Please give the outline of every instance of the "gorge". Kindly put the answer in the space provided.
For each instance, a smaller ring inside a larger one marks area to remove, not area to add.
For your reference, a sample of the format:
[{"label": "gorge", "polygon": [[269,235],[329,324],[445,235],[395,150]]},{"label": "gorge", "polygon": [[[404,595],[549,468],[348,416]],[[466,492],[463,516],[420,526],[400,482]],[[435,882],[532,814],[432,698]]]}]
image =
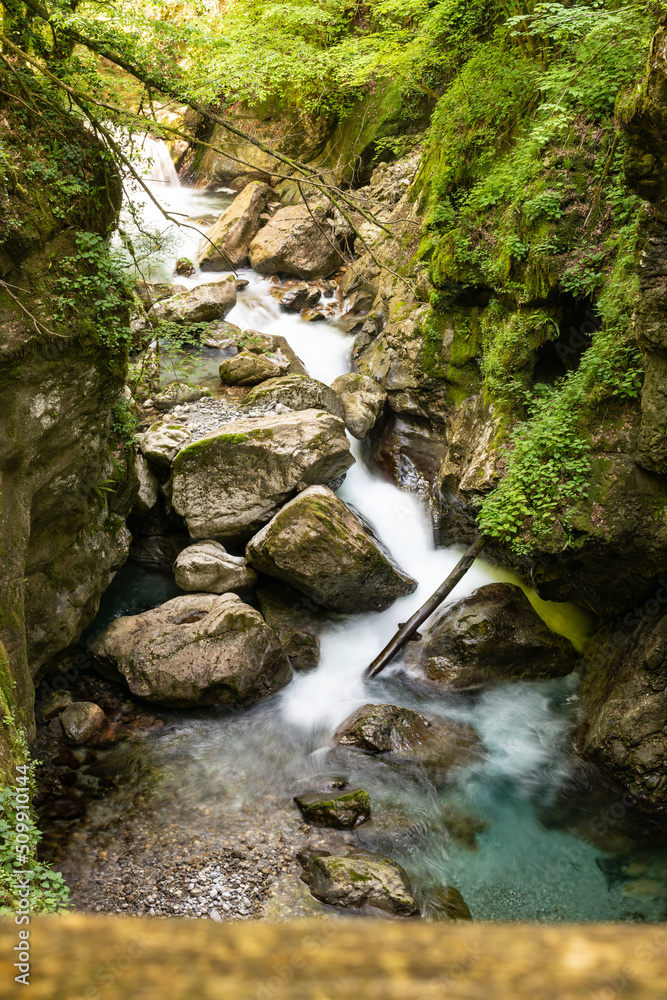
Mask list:
[{"label": "gorge", "polygon": [[[100,35],[88,39],[105,88],[126,100],[128,119],[105,127],[91,103],[52,130],[40,111],[20,104],[15,78],[38,72],[6,24],[2,213],[0,260],[2,433],[1,768],[7,789],[30,741],[39,767],[32,801],[43,836],[38,863],[62,873],[75,907],[91,911],[232,919],[354,913],[478,920],[661,920],[667,893],[665,822],[667,700],[663,235],[665,22],[660,5],[554,4],[518,9],[450,2],[421,7],[399,30],[423,47],[425,30],[438,52],[410,78],[371,75],[344,108],[304,108],[285,82],[280,97],[222,102],[238,136],[171,80],[151,81],[152,134],[139,133],[127,65]],[[397,628],[433,591],[480,532],[488,546],[445,605],[380,679],[368,681],[363,672]],[[374,37],[365,8],[354,8],[335,43]],[[11,858],[2,888],[11,907]],[[67,891],[46,875],[60,903]]]}]

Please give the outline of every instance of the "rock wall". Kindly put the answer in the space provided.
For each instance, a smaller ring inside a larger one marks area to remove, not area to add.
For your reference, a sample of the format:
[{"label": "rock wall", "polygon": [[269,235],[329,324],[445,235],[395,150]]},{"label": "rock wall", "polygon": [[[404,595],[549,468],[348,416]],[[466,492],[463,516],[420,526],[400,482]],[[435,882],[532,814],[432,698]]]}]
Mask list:
[{"label": "rock wall", "polygon": [[[104,345],[96,330],[95,304],[83,288],[70,290],[67,314],[59,315],[63,261],[76,259],[76,232],[104,234],[114,222],[121,198],[118,178],[106,168],[97,142],[74,122],[66,126],[68,164],[54,162],[51,136],[6,107],[2,108],[4,181],[0,201],[0,500],[0,653],[0,686],[5,706],[32,732],[34,684],[52,656],[75,641],[96,613],[100,596],[127,555],[130,541],[124,518],[133,496],[127,458],[111,428],[124,385],[124,354]],[[14,749],[11,726],[4,722],[0,731],[0,781],[9,777]]]}]

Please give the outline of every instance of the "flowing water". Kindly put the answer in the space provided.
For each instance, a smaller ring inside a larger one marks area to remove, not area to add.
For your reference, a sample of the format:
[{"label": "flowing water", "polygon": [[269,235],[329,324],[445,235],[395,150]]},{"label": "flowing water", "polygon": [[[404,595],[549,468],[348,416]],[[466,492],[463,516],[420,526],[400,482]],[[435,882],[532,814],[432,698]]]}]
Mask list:
[{"label": "flowing water", "polygon": [[[150,757],[160,770],[160,795],[170,790],[193,807],[203,802],[221,817],[271,798],[290,810],[292,795],[339,774],[370,792],[375,820],[355,831],[357,844],[385,851],[405,866],[418,890],[449,883],[461,891],[476,919],[600,920],[664,917],[660,902],[632,882],[626,872],[655,877],[665,867],[659,855],[630,841],[627,825],[630,810],[593,770],[582,768],[572,750],[578,715],[577,675],[552,681],[503,683],[475,696],[418,697],[404,682],[400,657],[379,680],[365,681],[364,670],[394,632],[440,583],[461,555],[458,549],[435,549],[428,515],[419,499],[384,481],[365,465],[358,442],[351,443],[357,460],[338,493],[367,519],[403,569],[420,582],[418,590],[381,613],[335,616],[322,638],[321,662],[314,672],[298,675],[279,695],[247,711],[183,713],[149,741]],[[473,723],[485,746],[487,755],[443,788],[435,788],[422,773],[330,748],[331,733],[356,707],[371,701],[419,707],[436,715]],[[238,326],[285,336],[313,377],[328,383],[350,367],[351,339],[335,321],[308,325],[296,315],[282,312],[268,293],[268,280],[247,271],[248,284],[228,320]],[[176,593],[172,580],[129,566],[119,574],[108,593],[93,631],[99,631],[114,615],[161,603]],[[156,198],[189,219],[218,214],[231,197],[225,192],[203,193],[157,182],[150,182]],[[590,624],[574,606],[546,604],[524,587],[540,616],[581,648]],[[522,582],[479,559],[451,596],[453,600],[492,580]],[[189,230],[176,234],[169,256],[152,272],[154,277],[169,281],[176,257],[194,255],[198,236]],[[210,374],[218,360],[202,352],[200,375]],[[633,834],[654,837],[653,826],[640,820]],[[209,274],[186,279],[188,285],[217,278]],[[460,831],[452,833],[452,817],[458,817]]]}]

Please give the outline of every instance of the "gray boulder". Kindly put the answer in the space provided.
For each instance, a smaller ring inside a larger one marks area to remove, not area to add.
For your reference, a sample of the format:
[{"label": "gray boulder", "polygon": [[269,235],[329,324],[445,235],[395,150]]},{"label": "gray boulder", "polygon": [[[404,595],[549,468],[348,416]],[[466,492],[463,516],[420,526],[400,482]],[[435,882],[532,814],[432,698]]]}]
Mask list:
[{"label": "gray boulder", "polygon": [[313,207],[310,212],[303,203],[280,209],[275,215],[258,233],[250,244],[249,253],[251,265],[258,273],[270,275],[284,273],[308,280],[324,277],[339,267],[343,259],[337,247],[331,224],[327,217],[327,210],[321,206]]},{"label": "gray boulder", "polygon": [[222,319],[229,313],[236,304],[237,293],[233,275],[224,280],[200,285],[162,301],[154,306],[153,313],[158,319],[179,324],[207,323]]},{"label": "gray boulder", "polygon": [[371,377],[360,373],[347,373],[334,380],[331,387],[339,396],[344,410],[344,417],[347,428],[354,437],[363,440],[368,436],[382,413],[387,397],[385,390]]},{"label": "gray boulder", "polygon": [[444,689],[472,690],[493,682],[520,679],[541,679],[568,675],[576,666],[577,654],[569,640],[551,631],[539,617],[520,588],[505,582],[482,586],[469,597],[456,602],[446,609],[424,633],[422,639],[408,643],[405,648],[405,661],[414,676],[429,685]]},{"label": "gray boulder", "polygon": [[190,441],[191,435],[190,431],[181,424],[167,418],[163,418],[152,425],[139,439],[140,447],[144,456],[158,465],[168,467],[182,447]]},{"label": "gray boulder", "polygon": [[267,197],[271,190],[266,184],[258,181],[251,181],[238,195],[207,233],[198,257],[197,262],[202,271],[224,271],[230,268],[245,267],[249,262],[248,248],[250,243],[263,224],[260,217],[267,209]]},{"label": "gray boulder", "polygon": [[245,559],[230,555],[219,542],[205,540],[189,546],[181,551],[175,561],[173,568],[177,587],[187,592],[198,592],[218,594],[247,590],[254,586],[257,580],[256,573],[246,565]]},{"label": "gray boulder", "polygon": [[474,728],[468,724],[427,716],[409,709],[387,704],[376,705],[368,704],[360,708],[345,721],[333,737],[335,743],[373,755],[389,755],[391,759],[419,764],[434,772],[436,777],[446,779],[456,768],[472,764],[483,756],[484,749]]},{"label": "gray boulder", "polygon": [[275,634],[256,610],[243,603],[237,595],[194,594],[172,599],[161,606],[138,615],[118,618],[88,647],[101,672],[112,679],[123,680],[136,696],[161,705],[178,707],[194,705],[238,705],[253,702],[272,694],[286,685],[293,676],[289,662]]},{"label": "gray boulder", "polygon": [[401,866],[383,855],[361,850],[355,850],[344,856],[337,856],[321,851],[298,855],[303,870],[301,878],[315,898],[330,905],[345,908],[357,908],[371,906],[390,914],[407,917],[419,915],[419,908],[415,901],[408,876]]},{"label": "gray boulder", "polygon": [[303,363],[290,346],[286,339],[279,335],[268,335],[249,329],[244,331],[236,341],[240,349],[267,357],[279,366],[287,369],[280,374],[300,375],[308,375],[307,371]]},{"label": "gray boulder", "polygon": [[313,409],[294,413],[247,419],[231,422],[179,452],[172,467],[173,486],[172,501],[174,509],[184,517],[192,538],[246,539],[271,519],[301,484],[324,483],[343,475],[353,462],[343,422],[329,414]]},{"label": "gray boulder", "polygon": [[295,587],[318,604],[328,609],[349,613],[384,609],[399,597],[413,592],[418,585],[393,563],[346,505],[329,488],[318,486],[307,489],[285,506],[249,543],[246,549],[246,559],[255,569]]},{"label": "gray boulder", "polygon": [[271,378],[251,390],[246,400],[247,405],[253,405],[274,402],[279,402],[293,410],[324,409],[343,420],[344,414],[343,404],[337,393],[325,384],[305,375],[291,374],[276,378]]},{"label": "gray boulder", "polygon": [[280,365],[266,356],[246,351],[242,351],[235,356],[225,359],[219,365],[219,376],[223,384],[242,386],[254,386],[269,379],[273,379],[281,375],[282,369]]},{"label": "gray boulder", "polygon": [[294,670],[303,671],[314,669],[318,665],[320,657],[319,633],[328,619],[307,597],[285,584],[268,583],[257,590],[257,595],[264,618],[277,634]]},{"label": "gray boulder", "polygon": [[65,739],[70,745],[80,745],[86,743],[100,732],[106,724],[106,717],[104,712],[97,704],[90,702],[71,702],[60,715],[60,721]]}]

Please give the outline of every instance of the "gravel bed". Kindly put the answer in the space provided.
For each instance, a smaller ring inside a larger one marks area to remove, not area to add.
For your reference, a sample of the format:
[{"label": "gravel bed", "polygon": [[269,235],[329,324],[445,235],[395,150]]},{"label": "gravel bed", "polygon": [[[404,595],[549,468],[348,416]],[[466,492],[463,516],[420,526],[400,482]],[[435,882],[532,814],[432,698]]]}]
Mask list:
[{"label": "gravel bed", "polygon": [[226,423],[254,417],[263,417],[279,414],[292,412],[290,408],[281,403],[274,402],[269,404],[242,408],[234,408],[223,402],[210,397],[205,397],[195,403],[181,404],[174,407],[166,415],[170,419],[184,424],[191,432],[191,442],[197,441]]}]

